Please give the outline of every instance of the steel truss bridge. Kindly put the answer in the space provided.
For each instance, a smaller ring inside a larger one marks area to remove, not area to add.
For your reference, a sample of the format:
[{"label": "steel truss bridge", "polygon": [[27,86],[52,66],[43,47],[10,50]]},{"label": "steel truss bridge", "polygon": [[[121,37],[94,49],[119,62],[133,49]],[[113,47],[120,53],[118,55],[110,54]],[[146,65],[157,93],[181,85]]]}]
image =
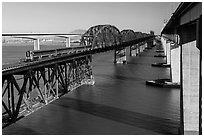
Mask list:
[{"label": "steel truss bridge", "polygon": [[[77,48],[74,52],[67,52],[59,55],[26,62],[23,61],[12,64],[7,65],[3,65],[2,70],[2,111],[3,127],[4,127],[29,114],[41,107],[51,102],[70,91],[84,84],[90,85],[94,84],[94,79],[92,73],[92,55],[97,53],[115,50],[114,59],[114,63],[117,63],[118,59],[124,57],[125,53],[126,47],[130,47],[130,51],[137,50],[137,53],[141,52],[140,47],[146,44],[146,48],[151,48],[154,39],[154,35],[147,34],[139,32],[135,32],[132,30],[125,30],[119,31],[115,26],[109,25],[99,25],[89,28],[81,37],[80,46],[90,47],[82,50]],[[4,36],[9,36],[8,34]]]}]

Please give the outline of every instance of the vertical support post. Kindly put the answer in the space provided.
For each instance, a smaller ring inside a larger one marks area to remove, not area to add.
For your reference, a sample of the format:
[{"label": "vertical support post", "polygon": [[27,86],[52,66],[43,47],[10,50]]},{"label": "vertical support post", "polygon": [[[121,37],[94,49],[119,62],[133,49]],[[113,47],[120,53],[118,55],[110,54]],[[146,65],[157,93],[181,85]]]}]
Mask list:
[{"label": "vertical support post", "polygon": [[144,50],[148,47],[148,43],[146,41],[144,45]]},{"label": "vertical support post", "polygon": [[132,44],[130,47],[130,54],[128,55],[132,56]]},{"label": "vertical support post", "polygon": [[183,126],[184,134],[198,134],[199,132],[199,81],[200,73],[199,75],[200,69],[200,62],[199,58],[200,54],[200,50],[196,47],[197,42],[198,42],[196,38],[196,24],[192,24],[188,26],[182,26],[181,29],[181,34],[182,54],[182,69],[181,67],[182,73],[182,82],[183,110]]},{"label": "vertical support post", "polygon": [[56,79],[56,98],[58,98],[58,94],[59,96],[58,92],[59,93],[58,89],[59,91],[58,80],[59,78],[58,73],[57,64],[55,67]]},{"label": "vertical support post", "polygon": [[170,49],[169,53],[170,51],[169,59],[170,57],[169,61],[170,59],[169,63],[171,64],[170,67],[170,79],[172,82],[172,65],[171,61],[172,63],[171,56],[171,46],[172,46],[170,42],[170,47],[169,51]]},{"label": "vertical support post", "polygon": [[151,39],[147,41],[147,49],[151,49],[153,45],[153,39]]},{"label": "vertical support post", "polygon": [[174,45],[173,43],[173,49],[172,47],[170,54],[171,52],[171,64],[170,68],[171,66],[170,71],[171,75],[171,79],[173,83],[179,83],[180,81],[180,47],[179,45],[175,43]]},{"label": "vertical support post", "polygon": [[70,37],[67,37],[66,40],[66,47],[70,47]]},{"label": "vertical support post", "polygon": [[[180,46],[180,87],[181,85],[180,92],[180,124],[179,133],[180,135],[184,135],[184,116],[183,112],[184,114],[183,101],[183,60],[182,56],[183,52],[181,51],[183,51],[182,46],[182,44],[178,45]],[[180,42],[181,44],[182,42],[182,37]],[[179,33],[181,33],[180,31]],[[180,35],[181,37],[181,34]]]},{"label": "vertical support post", "polygon": [[67,68],[67,64],[66,62],[64,66],[65,72],[65,82],[66,90],[68,93],[68,77],[67,70],[68,72]]},{"label": "vertical support post", "polygon": [[167,65],[167,58],[168,60],[167,53],[167,40],[165,40],[165,46],[164,44],[165,48],[165,52],[164,50],[166,56],[165,61]]},{"label": "vertical support post", "polygon": [[13,120],[14,123],[16,121],[18,116],[22,100],[23,100],[23,96],[26,91],[26,86],[28,79],[27,75],[24,75],[24,79],[22,87],[20,88],[17,82],[16,81],[16,80],[12,74],[11,78],[12,82],[15,86],[19,93],[20,94],[18,100],[15,111],[13,114],[14,114],[13,117],[12,121]]},{"label": "vertical support post", "polygon": [[171,57],[170,52],[171,54],[171,48],[170,50],[171,46],[170,48],[171,45],[170,41],[167,41],[166,46],[166,64],[171,64],[171,60],[170,62]]},{"label": "vertical support post", "polygon": [[199,48],[200,52],[199,63],[200,67],[199,65],[199,71],[200,75],[199,80],[199,135],[202,135],[202,16],[201,14],[198,20],[197,19],[196,28],[196,39],[197,43],[196,43],[197,48]]},{"label": "vertical support post", "polygon": [[[8,101],[8,109],[11,110],[11,103],[10,98],[11,100],[10,93],[10,89],[12,88],[9,88],[12,86],[10,80],[7,84],[8,84],[8,89],[7,93]],[[10,86],[10,85],[11,85],[11,86]]]},{"label": "vertical support post", "polygon": [[126,48],[120,48],[122,49],[115,50],[114,57],[114,63],[124,64],[127,63],[126,56]]},{"label": "vertical support post", "polygon": [[34,39],[34,50],[40,50],[39,39]]},{"label": "vertical support post", "polygon": [[137,56],[137,44],[135,44],[131,46],[130,49],[130,56]]},{"label": "vertical support post", "polygon": [[12,108],[12,113],[16,112],[15,111],[15,105],[14,98],[15,100],[14,95],[14,86],[12,82],[11,83],[11,94]]}]

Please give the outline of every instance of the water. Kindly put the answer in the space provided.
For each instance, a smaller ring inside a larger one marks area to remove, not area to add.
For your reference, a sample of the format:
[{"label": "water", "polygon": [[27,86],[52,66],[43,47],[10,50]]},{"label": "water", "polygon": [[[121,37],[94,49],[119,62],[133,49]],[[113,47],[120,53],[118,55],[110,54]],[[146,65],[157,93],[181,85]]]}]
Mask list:
[{"label": "water", "polygon": [[[93,57],[93,74],[96,82],[94,86],[88,86],[84,85],[60,98],[60,99],[50,104],[3,130],[3,134],[178,134],[179,118],[179,89],[159,88],[144,85],[145,81],[160,78],[169,78],[169,68],[163,68],[151,67],[151,63],[158,62],[164,62],[164,59],[152,57],[156,54],[153,49],[146,52],[143,52],[140,56],[128,58],[128,64],[124,65],[117,65],[113,64],[113,51],[95,55]],[[3,61],[7,60],[4,51],[8,52],[19,51],[14,54],[20,57],[25,47],[9,47],[3,47]]]},{"label": "water", "polygon": [[[3,43],[2,50],[2,64],[6,64],[18,61],[20,59],[25,58],[25,52],[29,50],[33,50],[33,43],[21,43],[23,44],[17,43],[18,44],[14,43]],[[51,44],[41,44],[41,47],[39,47],[43,50],[49,49],[62,48],[66,46],[62,43],[53,43]]]}]

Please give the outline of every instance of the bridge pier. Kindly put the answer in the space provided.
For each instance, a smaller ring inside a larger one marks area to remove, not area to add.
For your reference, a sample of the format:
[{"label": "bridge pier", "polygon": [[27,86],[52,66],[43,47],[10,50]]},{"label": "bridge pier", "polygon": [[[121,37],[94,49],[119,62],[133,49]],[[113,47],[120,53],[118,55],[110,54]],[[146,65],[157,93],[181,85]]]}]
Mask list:
[{"label": "bridge pier", "polygon": [[150,41],[144,42],[130,46],[130,56],[135,56],[140,55],[138,54],[146,50],[147,49],[151,49],[153,45],[153,40],[148,40]]},{"label": "bridge pier", "polygon": [[130,49],[130,56],[138,56],[139,54],[139,48],[138,44],[135,44],[131,46]]},{"label": "bridge pier", "polygon": [[39,39],[34,39],[34,50],[40,50],[40,46]]},{"label": "bridge pier", "polygon": [[34,50],[40,50],[40,46],[39,39],[34,39]]},{"label": "bridge pier", "polygon": [[162,37],[161,39],[162,45],[162,47],[164,51],[164,55],[167,56],[167,40],[166,39]]},{"label": "bridge pier", "polygon": [[126,57],[126,48],[120,48],[122,49],[115,50],[114,53],[114,63],[117,64],[125,64],[127,62]]},{"label": "bridge pier", "polygon": [[146,45],[143,41],[140,45],[139,43],[139,53],[143,52],[145,49]]},{"label": "bridge pier", "polygon": [[170,59],[171,58],[170,60],[171,68],[170,70],[171,74],[171,79],[172,83],[176,83],[180,84],[180,46],[178,44],[174,43],[172,44],[171,45],[171,50],[170,54],[171,52],[170,57],[171,55]]},{"label": "bridge pier", "polygon": [[147,49],[148,45],[146,41],[144,44],[144,50]]},{"label": "bridge pier", "polygon": [[70,37],[67,37],[66,40],[66,47],[70,47],[71,46],[70,43]]},{"label": "bridge pier", "polygon": [[137,44],[136,53],[136,55],[139,55],[140,53],[140,46],[141,45]]},{"label": "bridge pier", "polygon": [[170,61],[171,57],[171,42],[169,41],[167,41],[166,46],[166,64],[170,64],[171,66],[171,59]]},{"label": "bridge pier", "polygon": [[138,54],[146,50],[147,49],[151,49],[153,45],[153,40],[149,40],[149,41],[137,44],[130,46],[130,56],[135,56],[140,55]]},{"label": "bridge pier", "polygon": [[151,49],[153,46],[154,40],[151,40],[147,41],[147,49]]},{"label": "bridge pier", "polygon": [[156,39],[154,37],[153,42],[153,46],[157,45],[156,44]]}]

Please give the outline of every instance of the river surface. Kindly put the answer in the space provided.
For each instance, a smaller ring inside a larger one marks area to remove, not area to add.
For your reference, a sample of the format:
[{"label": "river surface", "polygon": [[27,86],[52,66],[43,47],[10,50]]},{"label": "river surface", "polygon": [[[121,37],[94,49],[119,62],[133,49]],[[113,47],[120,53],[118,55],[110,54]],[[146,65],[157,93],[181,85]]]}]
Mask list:
[{"label": "river surface", "polygon": [[[124,65],[118,64],[117,65],[113,63],[113,59],[114,55],[112,51],[94,55],[92,64],[93,68],[93,75],[95,79],[95,85],[92,86],[84,85],[63,96],[59,99],[33,113],[30,115],[3,129],[1,133],[6,134],[50,134],[54,135],[61,134],[83,134],[87,135],[92,134],[96,135],[113,134],[117,135],[121,134],[125,135],[130,134],[178,134],[179,120],[179,89],[161,88],[149,86],[145,86],[145,81],[160,78],[169,78],[170,71],[169,68],[163,68],[151,67],[151,64],[157,62],[165,62],[165,59],[152,57],[156,54],[155,49],[151,49],[140,54],[140,56],[134,57],[128,57],[128,63]],[[4,64],[11,62],[17,58],[23,58],[26,50],[32,49],[32,46],[3,46],[2,62]],[[49,48],[54,48],[50,46]]]}]

